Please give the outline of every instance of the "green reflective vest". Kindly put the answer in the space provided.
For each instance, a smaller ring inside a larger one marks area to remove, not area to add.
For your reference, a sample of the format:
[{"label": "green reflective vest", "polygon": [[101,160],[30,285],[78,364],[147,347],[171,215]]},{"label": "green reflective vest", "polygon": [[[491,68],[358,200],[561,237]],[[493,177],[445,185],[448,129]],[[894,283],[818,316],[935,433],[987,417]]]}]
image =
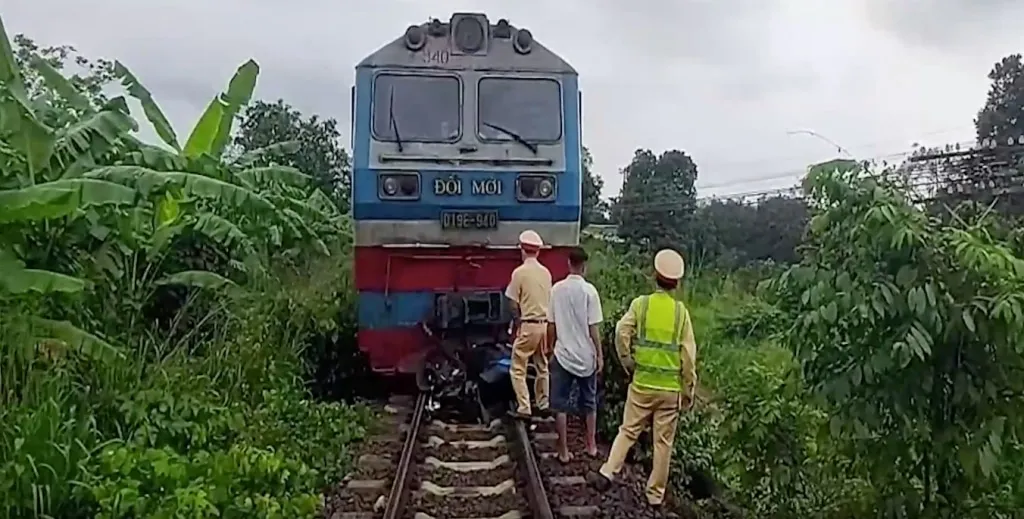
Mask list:
[{"label": "green reflective vest", "polygon": [[653,390],[682,392],[680,350],[682,346],[678,340],[679,332],[684,316],[684,306],[667,293],[659,291],[651,295],[641,297],[637,319],[637,336],[633,346],[633,356],[636,366],[633,382],[637,386]]}]

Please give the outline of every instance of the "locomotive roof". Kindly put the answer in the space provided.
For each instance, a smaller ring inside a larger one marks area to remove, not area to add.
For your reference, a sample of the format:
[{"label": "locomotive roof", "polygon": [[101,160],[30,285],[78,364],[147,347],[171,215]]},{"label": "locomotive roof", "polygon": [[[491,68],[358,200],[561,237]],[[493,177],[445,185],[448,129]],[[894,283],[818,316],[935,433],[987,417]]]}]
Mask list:
[{"label": "locomotive roof", "polygon": [[[558,73],[563,74],[577,74],[576,70],[558,55],[534,39],[529,53],[521,54],[514,49],[513,41],[519,28],[510,24],[511,37],[503,39],[493,36],[497,25],[489,22],[487,55],[464,55],[453,52],[457,49],[451,41],[452,20],[439,23],[445,32],[443,36],[429,36],[430,21],[418,25],[426,34],[427,42],[423,49],[415,51],[408,49],[405,43],[405,30],[396,38],[371,54],[358,63],[357,68],[382,68],[391,67],[451,70],[480,70]],[[431,60],[424,54],[435,51],[447,52],[446,60]],[[457,16],[485,16],[477,13],[454,13],[453,19]]]}]

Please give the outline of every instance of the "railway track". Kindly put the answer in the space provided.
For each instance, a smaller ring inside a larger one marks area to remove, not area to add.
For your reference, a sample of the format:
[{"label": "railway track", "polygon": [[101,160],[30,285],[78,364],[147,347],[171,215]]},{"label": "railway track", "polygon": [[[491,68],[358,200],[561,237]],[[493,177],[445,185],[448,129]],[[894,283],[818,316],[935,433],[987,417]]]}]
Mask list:
[{"label": "railway track", "polygon": [[543,476],[532,443],[539,440],[554,443],[553,432],[533,432],[522,422],[496,419],[487,424],[448,423],[430,419],[426,410],[426,397],[422,395],[411,401],[392,400],[388,406],[382,434],[371,437],[366,444],[368,452],[359,457],[355,471],[327,504],[327,517],[334,519],[485,519],[552,519],[557,516],[575,515],[571,509],[552,510],[545,483],[551,481]]},{"label": "railway track", "polygon": [[586,472],[597,470],[606,454],[593,458],[583,455],[583,423],[572,417],[569,423],[570,448],[577,456],[567,464],[557,460],[554,420],[539,420],[527,425],[510,420],[493,420],[487,424],[466,424],[434,420],[422,409],[423,401],[392,399],[377,432],[364,443],[354,471],[325,502],[325,518],[332,519],[538,519],[560,518],[599,519],[664,519],[679,517],[667,510],[655,511],[646,506],[642,490],[647,475],[627,466],[621,475],[624,484],[599,492],[586,484]]}]

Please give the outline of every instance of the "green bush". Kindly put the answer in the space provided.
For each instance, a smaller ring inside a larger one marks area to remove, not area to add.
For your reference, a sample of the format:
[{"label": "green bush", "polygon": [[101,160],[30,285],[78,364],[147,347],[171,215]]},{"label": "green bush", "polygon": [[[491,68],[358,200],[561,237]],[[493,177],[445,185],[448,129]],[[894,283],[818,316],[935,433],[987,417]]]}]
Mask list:
[{"label": "green bush", "polygon": [[95,517],[106,518],[133,517],[313,517],[317,512],[320,499],[314,488],[318,473],[300,462],[266,449],[237,445],[225,451],[191,451],[186,456],[171,448],[113,447],[103,450],[84,486],[86,495],[99,506]]},{"label": "green bush", "polygon": [[[1021,507],[1022,460],[1020,407],[1024,306],[1024,264],[1017,234],[985,211],[967,208],[942,221],[927,215],[900,186],[865,173],[862,166],[845,160],[812,167],[808,180],[811,216],[802,263],[787,268],[725,273],[691,268],[678,295],[690,309],[698,344],[699,395],[695,409],[681,416],[674,454],[672,485],[685,493],[688,478],[702,470],[725,485],[724,499],[758,517],[1013,517]],[[653,290],[646,270],[650,257],[595,241],[587,244],[595,260],[590,276],[605,302],[605,404],[600,415],[601,432],[610,440],[619,424],[628,379],[614,360],[613,325],[632,298]],[[650,447],[642,440],[636,458],[647,461]]]},{"label": "green bush", "polygon": [[366,408],[335,403],[317,403],[304,398],[302,394],[289,393],[278,391],[266,391],[264,395],[264,402],[246,418],[245,443],[260,447],[274,450],[288,459],[300,461],[308,466],[317,468],[316,488],[323,488],[340,481],[351,468],[349,445],[365,437],[368,425],[373,417]]},{"label": "green bush", "polygon": [[[774,341],[789,322],[776,307],[755,294],[757,284],[747,272],[738,281],[725,274],[691,267],[678,294],[691,313],[698,345],[698,401],[692,411],[681,414],[676,437],[671,483],[678,495],[687,495],[690,479],[699,474],[717,480],[726,490],[723,499],[760,517],[826,517],[857,505],[862,485],[835,467],[831,452],[816,443],[820,427],[827,422],[827,413],[812,403],[802,387],[799,367],[791,354]],[[653,291],[650,267],[653,257],[634,252],[623,253],[600,241],[586,243],[593,259],[588,276],[600,292],[605,311],[604,336],[606,363],[603,388],[604,404],[599,415],[599,428],[603,437],[610,442],[620,424],[628,380],[616,359],[614,348],[614,325],[632,298]],[[650,438],[645,433],[635,449],[634,459],[647,464],[650,458]],[[711,505],[704,505],[706,514],[716,515]]]},{"label": "green bush", "polygon": [[[227,157],[224,152],[236,111],[249,100],[259,69],[251,60],[240,67],[226,92],[213,102],[183,147],[145,87],[121,64],[111,67],[166,145],[159,147],[140,142],[130,134],[137,126],[123,98],[88,97],[44,60],[16,61],[0,23],[0,68],[6,72],[0,85],[0,431],[0,517],[316,517],[321,501],[320,493],[351,465],[347,445],[361,439],[372,416],[360,406],[311,399],[307,347],[321,336],[349,332],[353,323],[348,222],[301,171],[279,166],[252,168],[246,156]],[[32,89],[24,88],[24,74],[33,74]]]}]

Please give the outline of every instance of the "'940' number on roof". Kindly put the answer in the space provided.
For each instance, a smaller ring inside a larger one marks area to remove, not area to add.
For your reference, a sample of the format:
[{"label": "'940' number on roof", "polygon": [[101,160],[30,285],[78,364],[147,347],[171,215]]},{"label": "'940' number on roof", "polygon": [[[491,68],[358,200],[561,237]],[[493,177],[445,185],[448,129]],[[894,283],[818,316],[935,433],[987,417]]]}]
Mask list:
[{"label": "'940' number on roof", "polygon": [[434,64],[445,65],[449,62],[450,56],[450,52],[446,49],[426,49],[422,54],[424,63],[429,64]]}]

